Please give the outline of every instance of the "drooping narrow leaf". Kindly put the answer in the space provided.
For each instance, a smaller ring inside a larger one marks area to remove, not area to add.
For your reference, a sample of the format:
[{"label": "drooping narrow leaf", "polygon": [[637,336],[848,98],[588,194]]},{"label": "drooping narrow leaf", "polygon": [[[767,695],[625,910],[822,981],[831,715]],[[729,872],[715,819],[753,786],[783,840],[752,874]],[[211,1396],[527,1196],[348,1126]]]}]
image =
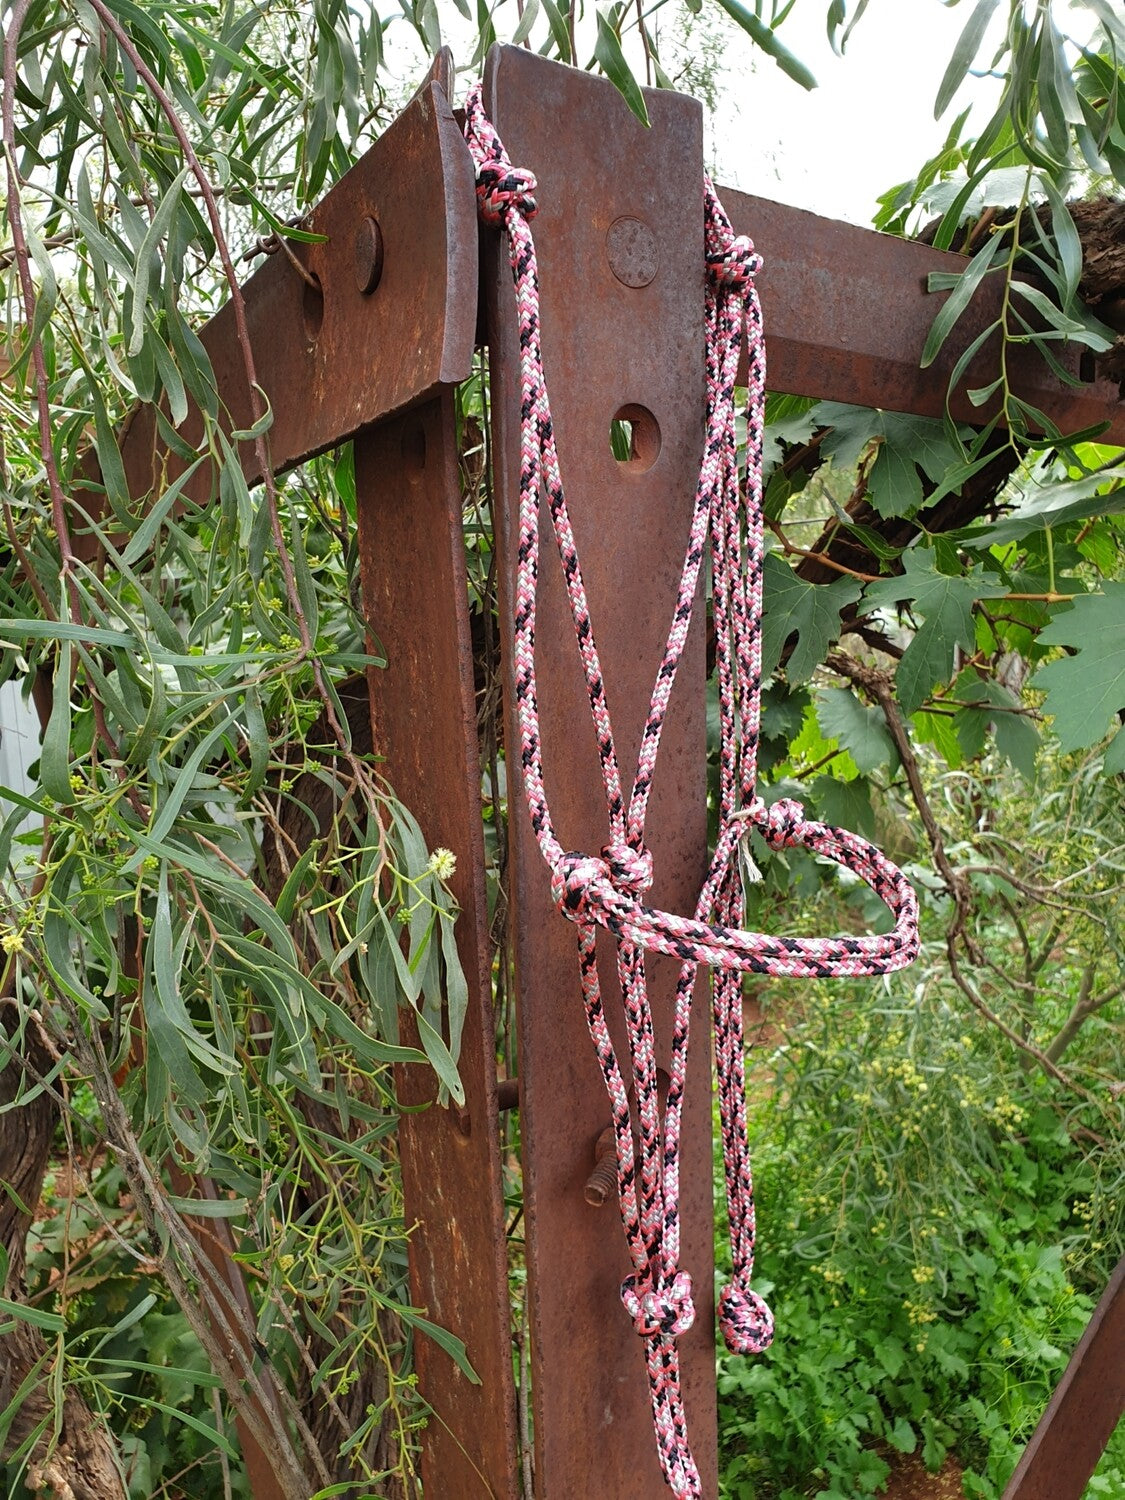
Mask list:
[{"label": "drooping narrow leaf", "polygon": [[781,41],[775,32],[764,22],[760,16],[749,10],[738,0],[716,0],[719,5],[751,38],[759,48],[774,59],[778,66],[794,81],[807,90],[811,90],[817,87],[816,77]]},{"label": "drooping narrow leaf", "polygon": [[632,112],[643,126],[648,127],[650,123],[642,91],[625,58],[619,38],[603,10],[600,6],[597,12],[597,38],[594,51],[595,58],[605,74],[621,93]]},{"label": "drooping narrow leaf", "polygon": [[976,5],[954,49],[938,90],[934,107],[934,119],[940,118],[960,86],[979,50],[993,12],[997,9],[998,0],[979,0]]},{"label": "drooping narrow leaf", "polygon": [[145,311],[149,296],[149,286],[159,258],[159,246],[168,232],[173,217],[178,207],[184,183],[191,169],[185,164],[157,206],[137,256],[133,286],[133,330],[127,346],[127,355],[135,357],[140,353],[145,337]]}]

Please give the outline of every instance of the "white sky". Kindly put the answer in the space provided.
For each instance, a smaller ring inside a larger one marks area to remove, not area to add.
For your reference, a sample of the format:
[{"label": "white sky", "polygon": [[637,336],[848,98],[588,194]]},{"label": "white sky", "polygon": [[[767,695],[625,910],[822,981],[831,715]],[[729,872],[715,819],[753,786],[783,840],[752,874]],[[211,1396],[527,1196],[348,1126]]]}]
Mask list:
[{"label": "white sky", "polygon": [[939,122],[933,118],[933,104],[947,64],[972,8],[967,2],[948,10],[937,0],[871,0],[841,59],[829,47],[825,26],[826,0],[800,0],[778,34],[815,75],[819,86],[809,93],[797,86],[739,32],[733,36],[729,55],[726,97],[712,125],[711,147],[721,180],[742,190],[860,224],[869,224],[880,193],[909,178],[940,147],[956,114],[971,100],[993,95],[996,84],[969,79]]}]

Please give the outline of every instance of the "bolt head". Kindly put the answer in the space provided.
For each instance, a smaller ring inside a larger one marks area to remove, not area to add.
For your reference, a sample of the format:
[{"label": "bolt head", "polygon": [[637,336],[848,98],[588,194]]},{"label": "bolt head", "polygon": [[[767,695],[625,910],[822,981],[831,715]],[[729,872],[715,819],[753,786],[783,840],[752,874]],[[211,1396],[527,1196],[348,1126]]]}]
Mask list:
[{"label": "bolt head", "polygon": [[374,292],[380,282],[383,266],[383,238],[377,221],[372,216],[365,216],[357,229],[354,244],[354,269],[357,288],[364,296]]}]

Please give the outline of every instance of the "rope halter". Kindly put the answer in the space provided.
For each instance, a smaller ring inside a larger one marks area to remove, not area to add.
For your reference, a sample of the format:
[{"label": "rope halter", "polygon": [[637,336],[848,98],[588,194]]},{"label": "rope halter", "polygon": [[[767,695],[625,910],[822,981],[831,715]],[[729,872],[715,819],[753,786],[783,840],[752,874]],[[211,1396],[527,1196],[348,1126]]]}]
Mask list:
[{"label": "rope halter", "polygon": [[[742,975],[747,972],[820,977],[879,975],[906,966],[918,953],[917,902],[903,874],[860,836],[807,818],[801,803],[783,797],[769,805],[756,789],[760,714],[763,559],[762,459],[765,375],[761,314],[754,279],[763,264],[750,239],[736,237],[708,180],[702,199],[706,260],[706,440],[674,618],[655,682],[631,793],[625,802],[604,684],[556,450],[540,342],[538,266],[529,221],[536,211],[536,179],[513,166],[484,110],[479,84],[466,102],[466,138],[476,166],[481,219],[506,233],[519,324],[521,455],[513,662],[522,779],[532,828],[551,873],[551,898],[577,931],[583,1004],[612,1109],[622,1225],[633,1270],[621,1286],[621,1299],[644,1346],[659,1459],[668,1488],[686,1500],[703,1495],[688,1441],[675,1339],[694,1322],[690,1275],[679,1265],[679,1145],[694,983],[698,964],[711,966],[715,1049],[733,1275],[719,1295],[719,1321],[728,1346],[736,1354],[760,1354],[773,1338],[773,1316],[751,1285],[756,1226],[745,1111]],[[720,712],[719,836],[693,916],[656,911],[642,900],[653,882],[653,861],[644,841],[645,816],[665,715],[687,635],[704,557],[710,553]],[[549,506],[595,729],[610,835],[599,855],[564,851],[555,833],[544,785],[536,693],[535,642],[541,496]],[[800,845],[851,870],[879,895],[895,918],[891,932],[861,937],[789,938],[745,931],[739,858],[751,828],[775,851]],[[645,970],[645,952],[667,953],[680,961],[663,1115]],[[599,925],[615,936],[637,1119],[636,1145],[630,1096],[602,1005],[596,938]],[[745,326],[748,352],[747,457],[744,489],[737,469],[734,392]]]}]

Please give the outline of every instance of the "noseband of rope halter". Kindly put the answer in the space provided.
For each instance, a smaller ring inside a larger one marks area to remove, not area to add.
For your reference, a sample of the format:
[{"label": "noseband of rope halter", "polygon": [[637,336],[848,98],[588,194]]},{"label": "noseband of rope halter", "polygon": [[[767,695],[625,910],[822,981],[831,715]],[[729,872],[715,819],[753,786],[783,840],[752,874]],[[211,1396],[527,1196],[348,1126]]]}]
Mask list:
[{"label": "noseband of rope halter", "polygon": [[[718,1320],[728,1347],[737,1354],[761,1353],[773,1337],[773,1314],[752,1287],[755,1217],[745,1112],[742,975],[748,972],[804,977],[874,976],[905,967],[917,954],[917,901],[903,873],[860,836],[808,818],[800,803],[785,797],[768,805],[757,789],[763,566],[762,457],[765,375],[761,314],[754,279],[762,263],[749,238],[736,237],[708,179],[702,193],[706,262],[706,438],[683,572],[664,655],[656,678],[630,798],[625,801],[604,683],[556,452],[540,342],[538,271],[529,221],[536,211],[537,182],[530,172],[514,168],[485,112],[478,84],[466,102],[466,138],[476,166],[480,218],[506,234],[519,322],[521,409],[520,505],[513,662],[522,777],[531,823],[550,871],[552,900],[576,928],[582,993],[589,1027],[611,1102],[622,1222],[633,1270],[621,1286],[622,1302],[644,1344],[659,1457],[666,1483],[678,1497],[701,1497],[700,1478],[690,1450],[680,1387],[676,1339],[695,1319],[690,1276],[679,1264],[679,1145],[693,989],[698,965],[712,968],[713,1023],[733,1276],[719,1295]],[[704,555],[710,552],[720,714],[719,836],[693,916],[662,912],[644,903],[654,873],[643,830],[661,732],[690,621]],[[536,696],[535,641],[541,495],[549,506],[591,708],[611,834],[598,855],[564,850],[556,837],[544,786]],[[739,860],[752,830],[774,851],[799,846],[848,869],[874,889],[895,918],[891,932],[861,937],[791,938],[744,931],[744,895]],[[679,963],[663,1120],[645,973],[645,952],[669,954]],[[637,1148],[630,1099],[605,1016],[596,957],[597,927],[614,934],[637,1108]],[[745,326],[749,359],[745,484],[738,473],[733,396]]]}]

